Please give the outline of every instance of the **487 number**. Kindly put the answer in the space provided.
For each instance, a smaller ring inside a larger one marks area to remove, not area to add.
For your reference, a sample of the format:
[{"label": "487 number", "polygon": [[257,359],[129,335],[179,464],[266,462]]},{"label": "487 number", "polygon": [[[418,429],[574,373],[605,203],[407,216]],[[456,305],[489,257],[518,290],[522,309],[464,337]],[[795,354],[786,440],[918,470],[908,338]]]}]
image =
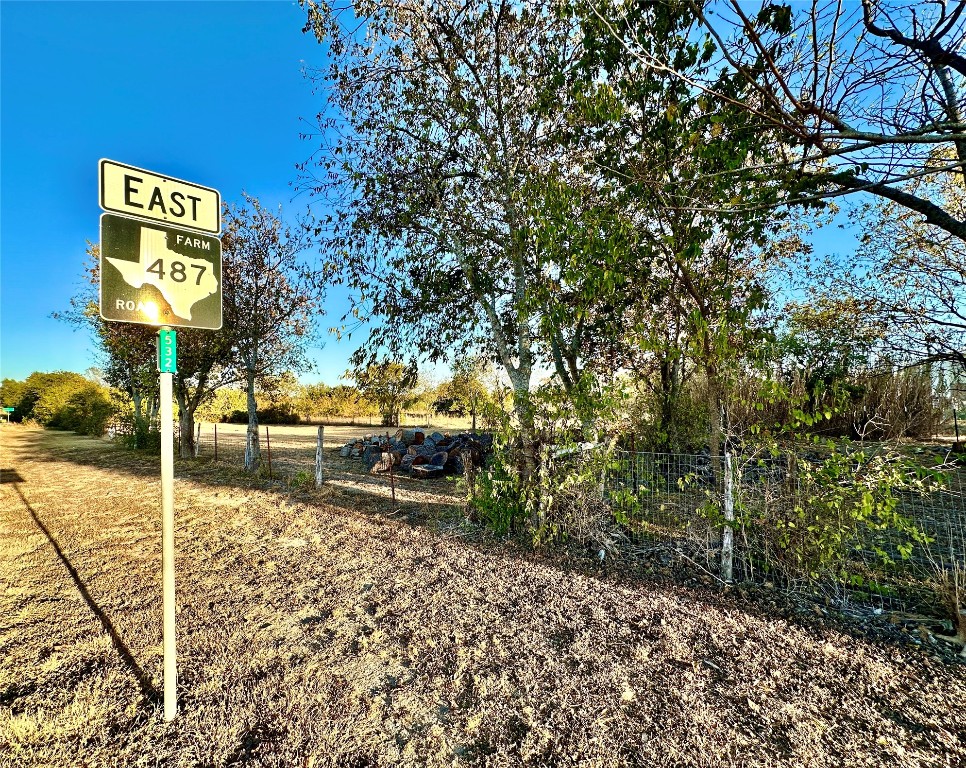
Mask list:
[{"label": "487 number", "polygon": [[[156,259],[146,270],[146,272],[156,274],[159,280],[164,280],[167,275],[173,282],[183,283],[188,279],[187,266],[183,262],[177,261],[170,262],[170,267],[166,274],[164,259]],[[193,264],[189,266],[197,271],[196,284],[200,286],[201,280],[206,270],[206,266]]]}]

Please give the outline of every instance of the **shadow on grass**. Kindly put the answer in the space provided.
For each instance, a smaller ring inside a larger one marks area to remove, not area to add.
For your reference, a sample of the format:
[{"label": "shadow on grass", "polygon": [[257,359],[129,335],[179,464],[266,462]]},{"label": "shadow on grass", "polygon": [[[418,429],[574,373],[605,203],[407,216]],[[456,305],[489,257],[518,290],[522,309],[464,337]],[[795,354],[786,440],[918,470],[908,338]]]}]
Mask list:
[{"label": "shadow on grass", "polygon": [[[418,509],[421,515],[432,508],[443,510],[460,505],[450,482],[416,479],[397,473],[394,478],[397,498],[393,503],[389,474],[375,476],[356,469],[357,465],[338,458],[338,449],[327,448],[324,463],[324,486],[316,491],[313,481],[300,487],[289,484],[289,479],[298,475],[308,478],[314,476],[314,447],[311,464],[295,465],[287,462],[273,478],[266,477],[266,471],[247,473],[240,465],[211,460],[211,456],[185,460],[175,455],[175,481],[186,480],[210,487],[256,490],[296,497],[302,502],[327,504],[354,511],[353,504],[360,503],[366,512],[393,512],[400,507]],[[28,452],[23,457],[33,461],[46,462],[66,461],[82,466],[149,479],[159,478],[160,459],[157,454],[123,447],[104,440],[48,430],[33,430],[22,433]],[[412,499],[413,495],[428,495],[430,500]]]},{"label": "shadow on grass", "polygon": [[160,703],[161,695],[153,685],[150,677],[139,665],[121,636],[108,617],[92,597],[77,571],[64,553],[56,539],[37,514],[20,488],[20,476],[10,470],[3,470],[5,479],[9,474],[18,476],[16,481],[4,479],[5,483],[9,482],[13,486],[37,527],[42,531],[71,577],[84,600],[108,634],[115,649],[137,682],[143,696],[151,703]]},{"label": "shadow on grass", "polygon": [[16,470],[10,469],[0,469],[0,484],[14,484],[24,482],[23,478],[19,474]]}]

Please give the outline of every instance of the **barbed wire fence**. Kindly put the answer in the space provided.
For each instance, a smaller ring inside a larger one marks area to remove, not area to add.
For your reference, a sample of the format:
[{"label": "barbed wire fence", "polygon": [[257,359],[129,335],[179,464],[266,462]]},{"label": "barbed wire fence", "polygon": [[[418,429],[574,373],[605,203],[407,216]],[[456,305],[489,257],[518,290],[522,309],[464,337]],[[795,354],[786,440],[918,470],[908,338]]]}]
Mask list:
[{"label": "barbed wire fence", "polygon": [[[306,480],[312,478],[317,488],[322,485],[323,477],[324,426],[298,433],[288,430],[272,430],[269,425],[262,425],[257,432],[263,470],[270,479],[293,478],[303,473]],[[236,430],[220,429],[218,424],[199,424],[195,437],[195,456],[238,466],[244,466],[248,434]]]}]

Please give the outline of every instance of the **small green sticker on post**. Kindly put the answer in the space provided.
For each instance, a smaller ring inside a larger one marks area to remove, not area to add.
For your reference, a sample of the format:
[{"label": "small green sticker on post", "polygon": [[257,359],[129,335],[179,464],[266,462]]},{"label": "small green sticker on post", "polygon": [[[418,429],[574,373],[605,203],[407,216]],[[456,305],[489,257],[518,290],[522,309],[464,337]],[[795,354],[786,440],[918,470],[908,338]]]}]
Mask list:
[{"label": "small green sticker on post", "polygon": [[158,333],[158,370],[162,373],[177,373],[177,357],[176,334],[175,330],[169,329],[161,329]]}]

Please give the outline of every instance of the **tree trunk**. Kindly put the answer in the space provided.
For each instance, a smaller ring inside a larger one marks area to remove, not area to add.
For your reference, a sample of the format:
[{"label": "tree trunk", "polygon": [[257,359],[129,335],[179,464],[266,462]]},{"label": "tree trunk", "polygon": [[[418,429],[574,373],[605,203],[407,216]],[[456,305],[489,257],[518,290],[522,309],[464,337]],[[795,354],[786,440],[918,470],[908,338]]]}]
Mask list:
[{"label": "tree trunk", "polygon": [[724,407],[721,383],[718,376],[716,366],[707,365],[706,370],[709,392],[710,428],[709,442],[711,466],[716,486],[720,488],[722,477],[722,462],[721,458],[724,435]]},{"label": "tree trunk", "polygon": [[248,424],[246,436],[245,463],[245,469],[249,471],[256,471],[260,465],[260,447],[258,429],[257,404],[255,396],[255,369],[246,369],[246,387],[248,418]]},{"label": "tree trunk", "polygon": [[143,398],[140,392],[137,388],[132,388],[131,392],[131,396],[133,404],[133,412],[134,444],[136,448],[142,448],[146,446],[147,442],[147,436],[150,430],[150,420],[144,418]]},{"label": "tree trunk", "polygon": [[148,397],[145,415],[146,422],[150,432],[150,428],[154,423],[158,415],[160,406],[159,396],[153,394]]},{"label": "tree trunk", "polygon": [[659,369],[660,383],[657,432],[658,436],[658,445],[664,452],[679,449],[676,419],[676,409],[680,395],[680,369],[671,356],[667,354],[661,361]]},{"label": "tree trunk", "polygon": [[131,396],[133,404],[133,416],[136,427],[140,427],[144,423],[143,410],[143,399],[139,390],[133,387],[131,391]]},{"label": "tree trunk", "polygon": [[195,458],[195,439],[194,404],[189,404],[180,388],[175,387],[175,397],[178,405],[180,436],[180,458]]},{"label": "tree trunk", "polygon": [[538,450],[533,409],[529,391],[529,377],[514,371],[509,372],[513,389],[513,412],[519,431],[519,455],[517,463],[521,493],[532,501],[530,525],[533,530],[538,530],[542,524],[540,517],[540,505],[538,496],[537,455]]}]

